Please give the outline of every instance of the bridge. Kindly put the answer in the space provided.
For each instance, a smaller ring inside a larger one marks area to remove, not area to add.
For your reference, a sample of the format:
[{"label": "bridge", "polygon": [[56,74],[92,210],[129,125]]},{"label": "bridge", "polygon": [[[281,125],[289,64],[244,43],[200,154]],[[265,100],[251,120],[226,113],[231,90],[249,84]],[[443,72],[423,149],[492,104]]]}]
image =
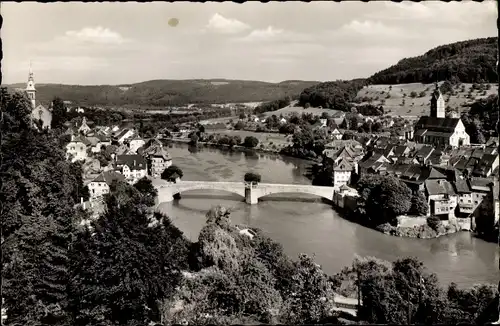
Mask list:
[{"label": "bridge", "polygon": [[251,204],[257,204],[260,198],[269,195],[281,193],[300,193],[313,195],[333,201],[334,192],[339,189],[333,187],[289,184],[273,184],[263,183],[253,184],[242,182],[221,182],[199,181],[179,181],[175,183],[159,179],[152,179],[153,184],[158,192],[157,203],[173,201],[174,195],[191,190],[215,190],[233,193],[238,195],[245,199],[246,203]]}]

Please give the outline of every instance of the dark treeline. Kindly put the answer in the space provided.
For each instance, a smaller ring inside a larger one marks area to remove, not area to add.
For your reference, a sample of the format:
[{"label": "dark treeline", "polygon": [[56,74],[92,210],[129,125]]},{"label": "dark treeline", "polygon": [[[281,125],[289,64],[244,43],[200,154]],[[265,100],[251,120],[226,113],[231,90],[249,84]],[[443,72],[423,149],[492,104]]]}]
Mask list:
[{"label": "dark treeline", "polygon": [[472,83],[498,83],[498,77],[496,68],[498,41],[498,37],[491,37],[454,43],[437,47],[427,52],[423,55],[416,57],[403,59],[395,65],[376,73],[368,79],[371,84],[391,84],[414,83],[433,83],[437,81],[448,80],[453,82]]},{"label": "dark treeline", "polygon": [[323,83],[312,86],[303,90],[299,97],[299,105],[306,107],[312,106],[313,107],[320,107],[345,111],[350,111],[357,94],[367,83],[365,79],[356,79],[349,81],[342,81],[344,80]]},{"label": "dark treeline", "polygon": [[291,98],[288,96],[281,99],[263,103],[254,109],[254,113],[257,114],[263,113],[265,112],[276,111],[287,106],[291,104]]},{"label": "dark treeline", "polygon": [[472,143],[484,143],[490,137],[498,137],[498,129],[497,122],[499,118],[498,95],[492,95],[487,98],[475,101],[467,112],[462,113],[461,118],[464,124],[466,131],[469,135]]}]

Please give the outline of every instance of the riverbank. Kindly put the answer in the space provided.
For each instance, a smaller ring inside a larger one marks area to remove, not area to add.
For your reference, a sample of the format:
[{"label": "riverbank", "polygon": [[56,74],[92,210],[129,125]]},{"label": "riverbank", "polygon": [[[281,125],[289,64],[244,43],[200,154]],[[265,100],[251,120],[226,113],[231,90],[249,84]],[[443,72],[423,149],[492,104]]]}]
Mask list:
[{"label": "riverbank", "polygon": [[238,145],[234,145],[220,144],[213,142],[206,142],[198,141],[196,145],[191,145],[191,140],[184,138],[168,138],[168,142],[169,141],[173,143],[181,143],[188,144],[194,147],[198,147],[198,146],[215,148],[223,150],[232,150],[242,152],[251,152],[273,154],[278,156],[285,157],[296,158],[311,162],[312,163],[318,163],[317,160],[302,158],[304,157],[295,157],[297,156],[283,154],[283,152],[279,149],[270,148],[262,147],[249,148],[244,146]]},{"label": "riverbank", "polygon": [[458,218],[451,221],[444,220],[433,227],[430,226],[425,216],[418,216],[414,217],[402,216],[398,217],[396,226],[389,223],[378,225],[373,225],[364,221],[355,211],[353,205],[346,205],[344,201],[344,207],[335,206],[335,210],[339,213],[340,216],[352,222],[377,231],[390,236],[406,238],[429,239],[435,239],[440,237],[454,234],[460,232],[471,232],[470,219]]}]

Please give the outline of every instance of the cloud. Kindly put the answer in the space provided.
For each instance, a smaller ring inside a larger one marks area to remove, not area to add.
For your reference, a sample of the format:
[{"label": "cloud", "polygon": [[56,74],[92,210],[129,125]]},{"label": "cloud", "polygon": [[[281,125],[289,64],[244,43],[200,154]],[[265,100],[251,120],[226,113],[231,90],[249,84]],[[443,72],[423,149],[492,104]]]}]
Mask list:
[{"label": "cloud", "polygon": [[109,29],[110,28],[104,28],[100,26],[95,27],[85,27],[78,31],[73,31],[71,30],[66,32],[64,37],[74,40],[82,42],[87,42],[103,44],[121,44],[129,41],[124,38],[118,33]]},{"label": "cloud", "polygon": [[282,29],[277,29],[272,26],[269,26],[265,29],[257,29],[252,31],[249,35],[244,38],[244,40],[251,41],[260,41],[272,39],[278,36],[283,34],[284,30]]},{"label": "cloud", "polygon": [[340,32],[355,33],[365,35],[379,35],[388,36],[401,35],[402,32],[407,33],[401,29],[393,28],[383,24],[378,21],[372,21],[368,20],[362,21],[354,20],[349,23],[344,25],[340,28]]},{"label": "cloud", "polygon": [[215,13],[210,19],[208,23],[205,28],[205,30],[211,31],[224,34],[235,34],[240,33],[250,28],[250,26],[238,20],[230,18],[226,18],[218,13]]}]

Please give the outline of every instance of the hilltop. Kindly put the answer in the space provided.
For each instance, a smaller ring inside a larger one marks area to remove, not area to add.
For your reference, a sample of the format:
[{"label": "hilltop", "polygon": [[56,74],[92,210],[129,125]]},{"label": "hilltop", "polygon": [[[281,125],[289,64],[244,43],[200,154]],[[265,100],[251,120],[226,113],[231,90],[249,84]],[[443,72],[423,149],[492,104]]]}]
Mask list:
[{"label": "hilltop", "polygon": [[[195,104],[206,104],[256,102],[268,101],[287,96],[296,98],[303,89],[319,83],[314,81],[301,81],[293,80],[274,83],[255,81],[217,79],[199,80],[153,80],[133,84],[88,86],[55,84],[37,84],[37,96],[42,103],[51,101],[55,96],[83,105],[142,107],[143,108]],[[24,88],[26,84],[11,84],[9,88]]]},{"label": "hilltop", "polygon": [[395,65],[376,73],[368,79],[368,84],[396,84],[419,83],[432,83],[437,81],[448,80],[452,82],[473,83],[498,83],[498,76],[496,72],[496,65],[498,50],[498,37],[491,37],[458,42],[440,46],[430,50],[423,55],[415,57],[402,59]]}]

